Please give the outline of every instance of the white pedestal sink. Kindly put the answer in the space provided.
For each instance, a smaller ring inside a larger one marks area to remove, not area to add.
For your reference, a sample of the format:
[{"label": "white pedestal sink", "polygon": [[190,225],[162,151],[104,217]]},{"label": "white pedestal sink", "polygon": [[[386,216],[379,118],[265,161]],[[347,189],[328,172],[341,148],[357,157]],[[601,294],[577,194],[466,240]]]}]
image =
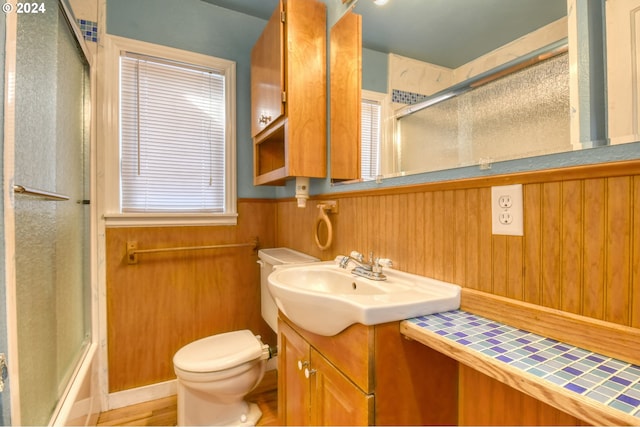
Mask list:
[{"label": "white pedestal sink", "polygon": [[334,261],[277,267],[268,277],[269,287],[279,309],[292,321],[302,328],[319,335],[333,336],[355,323],[371,325],[407,319],[413,317],[458,309],[460,305],[460,286],[445,282],[388,268],[383,271],[388,280],[376,281],[352,275],[349,269],[340,268],[338,264],[343,257],[339,257]]}]

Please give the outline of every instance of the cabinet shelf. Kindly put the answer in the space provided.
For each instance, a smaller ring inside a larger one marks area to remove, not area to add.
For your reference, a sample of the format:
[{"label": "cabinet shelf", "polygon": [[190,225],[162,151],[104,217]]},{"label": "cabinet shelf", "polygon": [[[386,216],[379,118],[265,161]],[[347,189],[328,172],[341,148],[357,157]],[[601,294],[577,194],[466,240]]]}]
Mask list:
[{"label": "cabinet shelf", "polygon": [[284,185],[284,181],[287,176],[286,158],[287,148],[288,121],[285,119],[278,121],[255,137],[254,142],[254,185],[261,185],[266,184],[273,185]]}]

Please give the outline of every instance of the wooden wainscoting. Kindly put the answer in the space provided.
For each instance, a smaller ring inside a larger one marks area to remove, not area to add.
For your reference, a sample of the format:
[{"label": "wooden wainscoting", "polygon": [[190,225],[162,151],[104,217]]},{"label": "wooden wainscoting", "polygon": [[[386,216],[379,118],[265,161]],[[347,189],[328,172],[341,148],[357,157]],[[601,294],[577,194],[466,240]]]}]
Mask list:
[{"label": "wooden wainscoting", "polygon": [[[391,258],[398,269],[456,283],[467,288],[640,329],[640,160],[559,169],[330,195],[322,197],[339,200],[339,213],[331,215],[334,239],[332,247],[323,252],[314,245],[313,228],[318,212],[315,199],[309,202],[306,209],[298,209],[292,200],[279,200],[277,210],[277,245],[288,246],[328,260],[354,250],[366,253],[372,249],[379,256]],[[524,211],[524,237],[491,235],[491,186],[523,183]]]},{"label": "wooden wainscoting", "polygon": [[249,247],[149,254],[140,254],[138,264],[128,265],[126,257],[127,241],[138,241],[138,249],[205,245],[249,242],[258,236],[261,247],[272,247],[274,242],[275,211],[273,201],[243,200],[238,203],[239,217],[237,226],[108,228],[106,232],[107,307],[109,368],[109,392],[115,392],[174,379],[172,357],[180,347],[199,338],[214,334],[247,328],[262,336],[265,342],[276,346],[276,337],[260,316],[260,276],[257,252]]},{"label": "wooden wainscoting", "polygon": [[479,426],[483,425],[504,426],[526,425],[537,426],[558,426],[562,425],[579,426],[588,424],[568,414],[518,391],[467,366],[459,364],[459,396],[458,425],[465,426]]}]

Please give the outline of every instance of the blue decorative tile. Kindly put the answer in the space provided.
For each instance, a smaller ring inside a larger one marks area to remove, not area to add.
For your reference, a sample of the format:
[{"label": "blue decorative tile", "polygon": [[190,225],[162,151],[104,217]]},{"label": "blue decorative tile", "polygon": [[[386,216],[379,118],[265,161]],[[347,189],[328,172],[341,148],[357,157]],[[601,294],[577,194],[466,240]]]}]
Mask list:
[{"label": "blue decorative tile", "polygon": [[572,361],[578,360],[580,358],[570,353],[566,353],[559,356],[568,359]]},{"label": "blue decorative tile", "polygon": [[623,372],[629,372],[629,373],[638,377],[640,377],[640,366],[634,365],[629,365],[628,367],[624,368]]},{"label": "blue decorative tile", "polygon": [[615,397],[618,393],[616,391],[609,388],[603,385],[595,386],[594,390],[602,394],[611,398]]},{"label": "blue decorative tile", "polygon": [[596,391],[592,391],[588,393],[585,395],[601,403],[606,404],[611,398]]},{"label": "blue decorative tile", "polygon": [[595,355],[592,354],[588,356],[587,355],[586,359],[597,363],[601,363],[604,362],[605,359]]},{"label": "blue decorative tile", "polygon": [[547,360],[547,358],[539,354],[534,354],[530,356],[530,358],[538,362],[542,362]]},{"label": "blue decorative tile", "polygon": [[506,363],[509,363],[513,361],[514,360],[510,358],[505,355],[500,355],[496,357],[496,359]]},{"label": "blue decorative tile", "polygon": [[539,361],[536,360],[532,357],[527,357],[523,359],[522,358],[522,362],[528,365],[535,366],[539,364]]},{"label": "blue decorative tile", "polygon": [[573,391],[580,394],[584,393],[586,390],[585,388],[573,383],[569,383],[564,386],[565,388]]},{"label": "blue decorative tile", "polygon": [[636,399],[630,396],[624,395],[624,394],[617,397],[617,400],[619,400],[627,404],[635,407],[636,406],[640,406],[640,399]]},{"label": "blue decorative tile", "polygon": [[547,375],[547,373],[537,368],[530,368],[530,369],[526,371],[538,377],[543,377]]},{"label": "blue decorative tile", "polygon": [[447,339],[452,340],[472,350],[478,351],[500,362],[561,387],[587,397],[599,403],[640,418],[640,366],[634,365],[519,329],[459,310],[450,312],[418,317],[410,321]]},{"label": "blue decorative tile", "polygon": [[601,365],[596,368],[599,370],[604,371],[610,374],[612,374],[616,372],[616,369],[613,368],[608,366],[602,365]]},{"label": "blue decorative tile", "polygon": [[629,386],[631,383],[631,381],[629,381],[623,378],[616,376],[612,376],[610,379],[610,380],[623,385],[625,386]]},{"label": "blue decorative tile", "polygon": [[624,386],[611,380],[607,380],[602,384],[609,388],[614,390],[621,391],[626,387]]},{"label": "blue decorative tile", "polygon": [[587,389],[592,389],[595,384],[592,382],[586,380],[582,377],[577,377],[579,378],[574,379],[573,383],[582,386]]},{"label": "blue decorative tile", "polygon": [[549,375],[551,376],[547,376],[545,379],[554,383],[558,385],[563,385],[567,383],[566,379],[559,377],[555,375]]},{"label": "blue decorative tile", "polygon": [[564,370],[563,371],[567,372],[575,376],[578,376],[582,374],[583,372],[571,367],[566,367],[562,369]]},{"label": "blue decorative tile", "polygon": [[546,338],[540,342],[543,343],[548,346],[552,346],[558,344],[559,342],[553,339],[549,338]]},{"label": "blue decorative tile", "polygon": [[635,408],[632,406],[618,400],[614,400],[609,403],[609,406],[627,413],[632,412]]},{"label": "blue decorative tile", "polygon": [[567,381],[570,381],[576,378],[576,376],[569,373],[563,370],[562,370],[555,372],[555,375],[564,379]]},{"label": "blue decorative tile", "polygon": [[95,22],[83,19],[76,19],[80,27],[81,32],[85,40],[95,42],[97,42],[97,38],[98,32],[97,22]]}]

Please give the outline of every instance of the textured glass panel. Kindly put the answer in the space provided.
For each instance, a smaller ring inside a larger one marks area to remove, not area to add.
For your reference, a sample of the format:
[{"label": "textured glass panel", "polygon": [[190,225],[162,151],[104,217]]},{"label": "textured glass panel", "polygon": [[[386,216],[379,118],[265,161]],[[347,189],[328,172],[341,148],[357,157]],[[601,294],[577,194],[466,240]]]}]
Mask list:
[{"label": "textured glass panel", "polygon": [[419,171],[438,170],[479,163],[483,160],[500,161],[566,151],[570,151],[569,76],[568,54],[564,54],[485,85],[459,96],[404,117],[398,121],[399,134],[397,148],[400,171]]},{"label": "textured glass panel", "polygon": [[88,90],[87,71],[66,22],[55,1],[46,1],[46,13],[19,16],[17,42],[15,183],[70,196],[70,200],[58,202],[17,194],[15,206],[19,375],[22,425],[47,425],[87,340],[88,325],[87,308],[88,283],[85,268],[87,206],[76,202],[84,199],[85,145],[87,114],[85,106]]}]

